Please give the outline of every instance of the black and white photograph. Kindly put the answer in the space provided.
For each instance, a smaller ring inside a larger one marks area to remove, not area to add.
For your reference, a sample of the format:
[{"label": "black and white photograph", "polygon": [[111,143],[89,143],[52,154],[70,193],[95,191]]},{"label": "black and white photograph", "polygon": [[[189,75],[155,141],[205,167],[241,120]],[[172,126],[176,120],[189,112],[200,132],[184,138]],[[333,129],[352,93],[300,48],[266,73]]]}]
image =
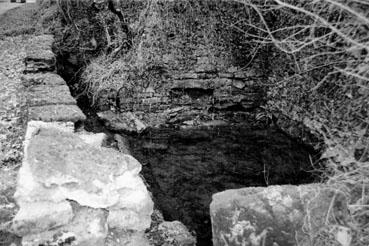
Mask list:
[{"label": "black and white photograph", "polygon": [[369,246],[369,0],[0,0],[0,246]]}]

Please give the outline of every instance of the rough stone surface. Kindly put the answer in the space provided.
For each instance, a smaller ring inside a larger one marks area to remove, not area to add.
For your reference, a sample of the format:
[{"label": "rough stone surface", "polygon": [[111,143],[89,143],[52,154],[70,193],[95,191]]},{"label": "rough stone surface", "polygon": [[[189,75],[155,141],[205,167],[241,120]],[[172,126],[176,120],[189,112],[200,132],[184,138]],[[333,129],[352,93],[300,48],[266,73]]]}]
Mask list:
[{"label": "rough stone surface", "polygon": [[115,229],[109,229],[109,233],[105,242],[105,246],[122,246],[120,245],[129,246],[152,246],[148,240],[146,238],[143,232],[135,232],[123,230]]},{"label": "rough stone surface", "polygon": [[131,133],[135,132],[139,133],[145,130],[147,126],[138,118],[132,113],[130,112],[118,114],[116,114],[110,111],[104,111],[106,112],[102,112],[98,113],[98,116],[103,120],[104,120],[106,126],[111,130],[115,131],[119,131]]},{"label": "rough stone surface", "polygon": [[54,40],[52,35],[40,35],[42,36],[37,36],[30,40],[27,50],[27,54],[25,60],[25,68],[24,73],[34,73],[48,71],[54,71],[56,63],[55,55],[53,53],[51,49],[52,44]]},{"label": "rough stone surface", "polygon": [[265,129],[251,128],[249,124],[239,125],[226,125],[221,121],[208,122],[209,126],[200,128],[174,129],[172,127],[156,129],[149,129],[138,136],[124,136],[130,144],[131,153],[136,157],[143,166],[143,174],[150,187],[157,206],[161,209],[167,220],[178,220],[182,222],[192,231],[196,231],[198,245],[207,245],[211,244],[211,227],[209,209],[212,194],[226,190],[252,186],[264,186],[268,184],[294,184],[310,182],[313,178],[308,171],[311,166],[309,156],[314,156],[314,152],[290,139],[274,128]]},{"label": "rough stone surface", "polygon": [[[141,165],[132,156],[123,154],[111,149],[100,147],[94,139],[94,145],[88,144],[91,139],[83,139],[74,133],[70,123],[58,123],[30,122],[25,140],[25,157],[19,172],[17,190],[15,194],[15,198],[20,210],[13,221],[13,231],[19,235],[26,236],[24,240],[31,245],[37,245],[37,240],[46,241],[65,231],[72,233],[82,240],[79,245],[103,245],[100,241],[105,239],[107,225],[112,228],[137,231],[143,231],[150,226],[151,221],[150,216],[153,209],[151,198],[143,182],[139,176]],[[75,203],[72,214],[68,201]],[[100,215],[94,216],[95,211],[98,215],[104,211],[104,219]],[[41,205],[41,210],[33,209]],[[53,228],[62,226],[63,230]],[[93,230],[97,230],[97,233],[88,232]],[[81,210],[81,206],[87,207]],[[87,223],[89,219],[94,220]]]},{"label": "rough stone surface", "polygon": [[36,106],[55,105],[59,104],[68,105],[76,105],[76,101],[70,94],[70,92],[68,86],[64,85],[49,87],[48,87],[44,85],[39,85],[41,86],[34,86],[29,89],[27,95],[28,93],[28,100],[27,100],[30,107]]},{"label": "rough stone surface", "polygon": [[[133,112],[137,115],[141,114],[140,120],[150,127],[157,127],[158,123],[179,126],[186,126],[193,121],[196,126],[196,121],[223,120],[227,118],[237,118],[237,114],[253,111],[264,103],[265,96],[265,80],[267,76],[263,73],[266,60],[258,54],[248,54],[253,49],[248,36],[244,35],[235,28],[227,28],[242,19],[248,19],[246,6],[236,1],[211,1],[195,2],[199,5],[194,8],[176,1],[166,1],[162,3],[166,11],[153,8],[149,17],[145,20],[150,27],[144,34],[137,34],[141,44],[133,48],[138,57],[132,57],[142,73],[136,71],[137,67],[129,64],[119,71],[126,80],[111,78],[111,83],[121,85],[114,88],[107,86],[103,89],[96,92],[98,98],[95,105],[99,111],[105,111],[112,108],[118,112]],[[128,22],[134,23],[140,11],[134,12],[126,13]],[[170,115],[170,111],[178,107],[183,108],[174,115]],[[99,73],[92,65],[88,71]],[[133,4],[133,8],[141,10],[142,6]],[[208,35],[203,35],[203,30],[207,30]],[[118,117],[125,118],[122,113]],[[155,48],[148,48],[153,46],[153,39]],[[253,56],[252,62],[245,62],[250,60]],[[127,7],[123,12],[128,11]]]},{"label": "rough stone surface", "polygon": [[42,232],[54,227],[65,225],[71,221],[73,217],[72,207],[70,205],[67,201],[63,201],[59,203],[47,202],[23,203],[19,211],[13,220],[12,229],[17,232],[18,235],[23,236],[30,234],[34,234]]},{"label": "rough stone surface", "polygon": [[60,245],[91,246],[103,246],[108,233],[108,227],[106,223],[106,213],[101,209],[95,209],[83,207],[74,204],[74,216],[72,221],[68,224],[61,227],[56,227],[51,230],[29,235],[23,237],[22,242],[22,246],[36,246],[45,245],[49,246]]},{"label": "rough stone surface", "polygon": [[34,73],[48,71],[53,71],[55,70],[56,60],[54,55],[51,50],[42,50],[37,53],[33,52],[27,55],[26,60],[25,58],[26,69],[23,71],[26,73]]},{"label": "rough stone surface", "polygon": [[21,77],[23,85],[27,87],[38,85],[42,85],[50,87],[51,86],[55,86],[66,85],[66,82],[58,75],[54,73],[38,73],[34,74],[26,74]]},{"label": "rough stone surface", "polygon": [[117,147],[121,153],[126,154],[132,155],[131,154],[131,150],[130,152],[129,144],[128,140],[124,137],[118,134],[114,134],[114,140],[116,141],[117,145]]},{"label": "rough stone surface", "polygon": [[83,131],[84,132],[79,132],[78,135],[82,140],[88,144],[98,148],[103,146],[103,145],[107,140],[107,135],[104,133],[96,133],[94,134],[89,132]]},{"label": "rough stone surface", "polygon": [[[271,186],[266,188],[260,187],[256,188],[252,187],[235,190],[229,190],[215,194],[210,207],[210,211],[212,220],[213,238],[213,242],[214,246],[227,245],[231,246],[246,245],[285,246],[306,245],[316,245],[315,238],[326,224],[338,220],[345,221],[347,214],[347,210],[345,199],[341,196],[319,184],[310,184],[312,185],[290,186]],[[307,218],[310,223],[304,223]],[[327,217],[327,210],[331,213]],[[309,235],[305,234],[305,231],[309,231]]]},{"label": "rough stone surface", "polygon": [[55,56],[52,51],[53,36],[49,35],[42,35],[32,38],[29,42],[25,63],[24,74],[21,79],[23,84],[27,89],[27,106],[29,107],[28,112],[28,120],[38,120],[48,122],[58,121],[69,122],[73,122],[84,121],[86,118],[82,111],[77,106],[77,102],[71,95],[68,87],[65,82],[60,76],[50,72],[42,73],[40,72],[53,71],[55,67]]},{"label": "rough stone surface", "polygon": [[162,222],[158,227],[158,230],[160,230],[168,240],[170,242],[171,240],[173,245],[180,246],[195,246],[196,244],[196,239],[181,222],[177,221],[171,221],[173,222],[164,221],[166,222]]},{"label": "rough stone surface", "polygon": [[47,105],[43,106],[39,106],[31,107],[29,109],[29,120],[36,120],[48,122],[58,121],[67,122],[72,122],[83,121],[87,118],[86,117],[78,106],[74,105]]}]

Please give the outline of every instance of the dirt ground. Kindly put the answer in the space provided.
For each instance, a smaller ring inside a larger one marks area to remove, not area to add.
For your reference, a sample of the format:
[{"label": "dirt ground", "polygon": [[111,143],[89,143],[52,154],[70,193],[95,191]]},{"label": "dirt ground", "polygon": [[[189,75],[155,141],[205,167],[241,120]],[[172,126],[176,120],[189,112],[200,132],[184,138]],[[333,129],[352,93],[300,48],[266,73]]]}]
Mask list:
[{"label": "dirt ground", "polygon": [[15,191],[17,172],[18,168],[21,164],[22,159],[23,139],[26,119],[25,116],[26,111],[25,104],[24,88],[20,78],[24,69],[23,60],[26,54],[25,47],[27,40],[27,36],[20,36],[16,37],[6,37],[0,41],[0,245],[7,245],[15,241],[14,236],[4,232],[2,229],[7,227],[8,222],[12,220],[17,210],[13,197]]},{"label": "dirt ground", "polygon": [[10,1],[9,0],[7,1],[0,0],[0,16],[9,10],[20,6],[23,4],[17,3],[10,3]]}]

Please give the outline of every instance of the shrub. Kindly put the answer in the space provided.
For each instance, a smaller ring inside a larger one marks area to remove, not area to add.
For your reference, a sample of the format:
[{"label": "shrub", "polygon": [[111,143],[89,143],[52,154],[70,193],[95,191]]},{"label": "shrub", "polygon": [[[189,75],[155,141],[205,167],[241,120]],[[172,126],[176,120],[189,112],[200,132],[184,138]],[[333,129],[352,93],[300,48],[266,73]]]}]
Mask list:
[{"label": "shrub", "polygon": [[254,44],[269,47],[270,57],[279,66],[272,66],[269,75],[269,99],[267,107],[270,112],[282,112],[294,120],[302,122],[323,138],[326,146],[322,159],[326,164],[323,174],[327,183],[347,196],[352,217],[351,227],[355,233],[355,245],[368,245],[369,236],[367,210],[369,203],[368,197],[369,179],[369,117],[368,113],[369,103],[369,12],[364,10],[369,9],[369,4],[365,1],[326,0],[322,1],[313,1],[279,0],[259,2],[246,0],[242,2],[259,16],[249,22],[249,26],[258,31],[258,35],[252,34]]}]

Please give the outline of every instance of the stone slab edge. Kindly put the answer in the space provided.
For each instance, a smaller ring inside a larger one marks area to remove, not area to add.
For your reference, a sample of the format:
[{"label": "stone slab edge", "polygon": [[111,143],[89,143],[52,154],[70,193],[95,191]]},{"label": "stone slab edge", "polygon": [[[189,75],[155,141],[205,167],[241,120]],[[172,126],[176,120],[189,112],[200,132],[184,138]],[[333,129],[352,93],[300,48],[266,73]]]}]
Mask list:
[{"label": "stone slab edge", "polygon": [[[52,51],[53,36],[49,35],[41,35],[33,38],[30,42],[28,55],[25,59],[26,66],[25,71],[26,75],[22,78],[24,86],[28,86],[27,91],[28,120],[32,120],[50,122],[60,121],[63,122],[83,122],[87,118],[78,106],[76,101],[67,89],[68,87],[66,82],[61,77],[56,74],[53,69],[44,74],[42,69],[31,75],[27,75],[27,64],[30,60],[35,61],[44,59],[45,54],[47,54],[47,59],[55,60],[55,56]],[[67,93],[67,95],[57,95],[58,91],[60,93]],[[42,87],[46,87],[43,90]]]}]

